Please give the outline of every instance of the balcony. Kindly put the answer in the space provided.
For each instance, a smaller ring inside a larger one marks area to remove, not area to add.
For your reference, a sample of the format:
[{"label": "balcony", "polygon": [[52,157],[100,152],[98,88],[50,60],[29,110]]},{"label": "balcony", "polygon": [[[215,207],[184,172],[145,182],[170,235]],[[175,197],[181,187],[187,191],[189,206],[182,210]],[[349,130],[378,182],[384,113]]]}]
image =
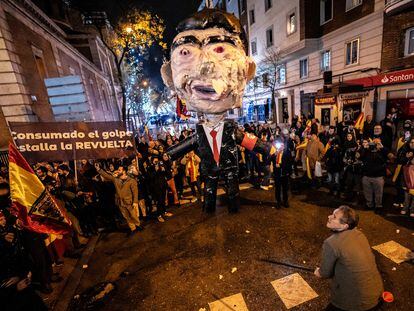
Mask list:
[{"label": "balcony", "polygon": [[401,12],[406,9],[410,7],[414,6],[414,0],[385,0],[385,9],[384,7],[385,14],[390,15],[395,14]]}]

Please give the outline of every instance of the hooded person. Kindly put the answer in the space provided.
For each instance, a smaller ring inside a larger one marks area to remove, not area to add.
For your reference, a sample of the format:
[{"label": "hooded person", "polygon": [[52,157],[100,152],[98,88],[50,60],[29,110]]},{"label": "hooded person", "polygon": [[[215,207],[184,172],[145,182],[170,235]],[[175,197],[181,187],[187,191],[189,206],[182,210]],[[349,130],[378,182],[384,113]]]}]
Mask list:
[{"label": "hooded person", "polygon": [[195,149],[202,160],[200,164],[200,173],[205,179],[205,196],[204,207],[207,212],[214,212],[216,205],[217,181],[221,178],[225,180],[229,212],[237,212],[239,207],[238,155],[237,143],[247,149],[264,154],[268,153],[270,148],[264,144],[253,135],[241,132],[234,121],[225,119],[228,110],[241,107],[242,99],[247,82],[253,78],[255,73],[255,64],[251,58],[247,56],[248,42],[243,29],[238,19],[233,15],[220,10],[207,8],[194,14],[180,23],[177,28],[178,33],[173,40],[171,47],[171,60],[162,66],[161,73],[165,84],[182,99],[186,102],[187,111],[197,112],[200,120],[196,127],[196,132],[178,144],[170,148],[167,152],[172,159],[178,158]]}]

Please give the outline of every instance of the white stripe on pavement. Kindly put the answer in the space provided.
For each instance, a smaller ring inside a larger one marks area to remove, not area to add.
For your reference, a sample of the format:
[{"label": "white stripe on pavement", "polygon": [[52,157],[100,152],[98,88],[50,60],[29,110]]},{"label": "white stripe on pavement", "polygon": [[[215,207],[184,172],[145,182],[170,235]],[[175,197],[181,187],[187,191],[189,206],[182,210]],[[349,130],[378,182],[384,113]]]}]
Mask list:
[{"label": "white stripe on pavement", "polygon": [[408,259],[408,255],[411,251],[407,248],[392,240],[385,243],[374,246],[372,248],[391,260],[396,263],[399,264],[407,260]]},{"label": "white stripe on pavement", "polygon": [[271,283],[277,293],[285,305],[287,309],[289,309],[308,301],[318,297],[318,295],[301,276],[297,273],[295,273],[280,279],[276,280]]},{"label": "white stripe on pavement", "polygon": [[248,309],[241,293],[239,293],[210,303],[209,304],[210,311],[248,311]]}]

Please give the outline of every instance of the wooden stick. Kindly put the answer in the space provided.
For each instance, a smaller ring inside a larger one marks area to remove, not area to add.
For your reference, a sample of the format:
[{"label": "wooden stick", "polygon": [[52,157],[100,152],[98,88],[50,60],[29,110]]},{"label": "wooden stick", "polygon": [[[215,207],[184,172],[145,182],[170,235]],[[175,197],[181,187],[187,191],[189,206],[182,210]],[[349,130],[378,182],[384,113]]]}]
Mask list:
[{"label": "wooden stick", "polygon": [[314,269],[309,267],[292,264],[278,261],[267,259],[259,259],[259,261],[270,263],[278,265],[286,266],[292,268],[300,269],[306,271],[314,273]]}]

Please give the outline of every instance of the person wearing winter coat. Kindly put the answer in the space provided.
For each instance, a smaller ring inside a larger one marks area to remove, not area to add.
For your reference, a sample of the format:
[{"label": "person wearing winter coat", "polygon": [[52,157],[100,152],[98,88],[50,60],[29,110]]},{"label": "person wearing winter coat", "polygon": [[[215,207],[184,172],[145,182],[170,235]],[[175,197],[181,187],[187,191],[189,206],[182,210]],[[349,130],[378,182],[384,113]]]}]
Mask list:
[{"label": "person wearing winter coat", "polygon": [[292,171],[292,165],[293,159],[290,150],[286,148],[282,141],[276,141],[274,145],[275,145],[276,149],[276,153],[270,157],[270,159],[273,165],[273,173],[275,185],[276,208],[280,208],[280,206],[289,207],[288,199],[289,177]]},{"label": "person wearing winter coat", "polygon": [[338,139],[331,140],[331,144],[325,155],[325,162],[328,175],[327,183],[329,184],[330,192],[335,195],[339,195],[340,181],[340,174],[343,168],[342,157],[342,153]]}]

